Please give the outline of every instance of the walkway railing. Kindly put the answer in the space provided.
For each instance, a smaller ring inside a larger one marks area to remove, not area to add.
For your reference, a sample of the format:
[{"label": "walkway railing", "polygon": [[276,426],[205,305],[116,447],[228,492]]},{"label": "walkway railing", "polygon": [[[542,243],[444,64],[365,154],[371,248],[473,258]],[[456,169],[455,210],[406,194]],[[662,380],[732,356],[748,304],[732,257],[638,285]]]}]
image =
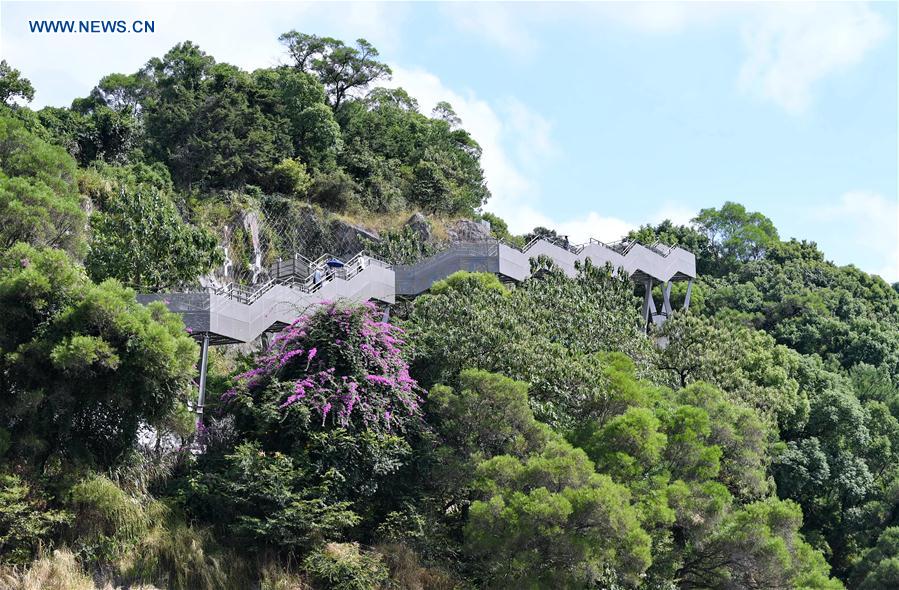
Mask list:
[{"label": "walkway railing", "polygon": [[[249,305],[276,285],[286,285],[306,293],[314,293],[324,285],[336,279],[350,280],[370,264],[385,268],[391,268],[390,264],[373,257],[367,251],[362,251],[340,266],[332,267],[327,263],[335,258],[327,252],[311,262],[299,254],[288,260],[280,259],[268,268],[269,280],[256,285],[243,285],[232,282],[222,286],[206,289],[211,292]],[[591,238],[585,244],[573,245],[563,238],[549,236],[534,238],[520,250],[500,240],[491,238],[479,241],[455,243],[449,248],[413,264],[395,266],[396,270],[402,272],[407,279],[432,281],[444,278],[442,273],[449,262],[470,257],[497,257],[501,244],[525,254],[542,241],[579,256],[588,245],[597,245],[616,253],[626,258],[638,243],[633,240],[623,239],[615,242],[607,243]],[[667,258],[675,248],[658,241],[646,247],[661,258]]]},{"label": "walkway railing", "polygon": [[[537,238],[520,250],[495,239],[458,243],[415,264],[393,266],[362,251],[345,262],[336,262],[329,253],[310,261],[298,255],[291,259],[278,261],[266,270],[268,279],[256,285],[243,285],[233,282],[220,286],[211,286],[198,293],[173,293],[164,295],[142,296],[142,300],[163,299],[172,310],[182,314],[186,323],[194,332],[211,334],[216,343],[250,341],[262,333],[295,318],[293,310],[304,308],[326,299],[376,300],[391,304],[400,296],[413,297],[429,289],[432,284],[459,270],[493,272],[510,281],[523,281],[531,274],[530,259],[539,254],[554,260],[564,273],[574,276],[578,262],[589,258],[597,265],[610,264],[616,269],[621,269],[651,292],[651,285],[695,278],[695,256],[681,249],[655,243],[637,248],[637,241],[625,240],[609,244],[593,239],[582,245],[571,245],[564,241]],[[181,300],[189,301],[191,307],[183,304]]]}]

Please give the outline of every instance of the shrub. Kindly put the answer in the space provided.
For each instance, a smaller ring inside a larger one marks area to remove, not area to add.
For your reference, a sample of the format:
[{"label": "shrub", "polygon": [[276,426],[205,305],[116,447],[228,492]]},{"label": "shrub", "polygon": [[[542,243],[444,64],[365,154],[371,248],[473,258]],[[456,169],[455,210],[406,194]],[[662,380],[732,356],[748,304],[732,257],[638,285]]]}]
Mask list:
[{"label": "shrub", "polygon": [[207,530],[193,528],[181,522],[174,521],[153,528],[140,541],[131,555],[119,564],[125,579],[131,582],[151,583],[169,590],[217,590],[229,587],[229,573],[237,571],[243,563],[234,556],[222,557],[209,550],[214,547],[211,536]]},{"label": "shrub", "polygon": [[307,581],[305,577],[300,574],[290,571],[279,564],[272,562],[267,562],[260,569],[260,590],[313,590]]},{"label": "shrub", "polygon": [[416,552],[404,544],[389,544],[376,547],[378,552],[382,555],[390,574],[390,584],[398,590],[451,590],[459,586],[452,577],[440,570],[422,565]]},{"label": "shrub", "polygon": [[388,578],[388,571],[380,555],[376,553],[361,551],[357,543],[329,543],[309,555],[304,562],[307,572],[314,582],[324,590],[375,590],[381,588]]},{"label": "shrub", "polygon": [[437,246],[424,241],[419,233],[412,227],[407,225],[397,230],[389,230],[382,233],[380,239],[376,241],[365,239],[365,247],[377,258],[393,264],[413,264],[435,254],[438,250]]},{"label": "shrub", "polygon": [[71,528],[72,542],[81,558],[90,561],[109,561],[124,553],[147,531],[149,522],[148,515],[138,500],[130,496],[109,479],[101,475],[91,475],[75,485],[70,492],[70,504],[75,515]]},{"label": "shrub", "polygon": [[322,427],[327,423],[379,431],[402,430],[420,416],[418,386],[410,376],[400,348],[404,343],[401,329],[377,320],[375,305],[347,306],[330,303],[320,307],[310,315],[302,316],[274,338],[268,350],[256,359],[257,367],[236,377],[241,386],[226,393],[224,399],[235,399],[235,403],[250,403],[256,393],[278,383],[291,383],[291,392],[281,401],[280,409],[284,410],[296,405],[306,406],[321,419]]},{"label": "shrub", "polygon": [[26,564],[42,546],[49,544],[54,534],[61,524],[67,521],[70,515],[65,512],[48,509],[45,500],[31,489],[29,485],[18,476],[0,474],[0,563]]},{"label": "shrub", "polygon": [[337,502],[329,498],[329,482],[310,482],[308,477],[292,458],[280,452],[266,453],[255,443],[244,443],[224,459],[225,465],[221,473],[211,473],[195,479],[193,492],[198,503],[215,506],[216,518],[227,520],[227,528],[233,539],[247,542],[253,547],[273,547],[284,550],[302,551],[315,544],[334,537],[342,531],[358,523],[358,516],[350,510],[350,502]]},{"label": "shrub", "polygon": [[430,293],[434,295],[444,295],[454,291],[460,293],[464,293],[472,289],[478,289],[491,290],[505,296],[511,293],[501,282],[495,274],[486,272],[477,272],[457,271],[444,279],[434,282],[430,289]]},{"label": "shrub", "polygon": [[340,169],[335,171],[317,174],[314,178],[309,193],[312,201],[332,210],[345,210],[350,208],[358,202],[358,196],[359,189],[357,184],[350,175]]},{"label": "shrub", "polygon": [[270,181],[274,191],[290,195],[302,195],[312,186],[312,180],[306,169],[306,166],[298,160],[288,158],[283,160],[272,169]]}]

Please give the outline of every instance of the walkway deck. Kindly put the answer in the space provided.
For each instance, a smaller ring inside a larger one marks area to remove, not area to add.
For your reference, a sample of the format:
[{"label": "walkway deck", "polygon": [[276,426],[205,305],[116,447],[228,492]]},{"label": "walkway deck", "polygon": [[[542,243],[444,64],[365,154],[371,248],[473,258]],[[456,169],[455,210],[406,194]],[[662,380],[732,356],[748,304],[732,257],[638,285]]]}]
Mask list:
[{"label": "walkway deck", "polygon": [[[593,240],[581,246],[571,247],[544,239],[536,239],[521,251],[498,241],[458,243],[431,257],[412,265],[390,265],[361,253],[338,269],[329,269],[324,265],[325,256],[313,263],[293,264],[280,263],[270,271],[271,280],[252,287],[229,285],[197,293],[175,293],[138,296],[141,303],[162,299],[172,311],[181,314],[188,329],[197,336],[208,334],[211,344],[250,342],[266,332],[281,329],[313,304],[341,299],[358,302],[370,300],[393,304],[397,296],[412,297],[427,291],[433,283],[461,270],[492,272],[506,280],[519,282],[530,276],[530,260],[541,255],[548,257],[569,276],[575,276],[575,262],[590,259],[593,264],[600,266],[610,263],[615,269],[622,268],[636,282],[648,287],[643,317],[654,321],[670,312],[670,282],[691,281],[696,277],[694,255],[686,250],[656,244],[648,247],[634,242],[625,242],[609,245]],[[666,284],[662,313],[657,313],[650,294],[654,284]],[[311,271],[316,268],[322,269],[317,277]],[[303,269],[298,273],[286,269]]]}]

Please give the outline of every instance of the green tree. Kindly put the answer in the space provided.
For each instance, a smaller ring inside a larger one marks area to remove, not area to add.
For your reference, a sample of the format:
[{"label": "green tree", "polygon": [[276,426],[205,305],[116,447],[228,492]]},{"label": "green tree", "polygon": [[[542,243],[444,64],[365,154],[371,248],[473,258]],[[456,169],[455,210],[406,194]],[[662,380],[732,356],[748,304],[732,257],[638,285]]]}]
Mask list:
[{"label": "green tree", "polygon": [[94,233],[86,261],[89,274],[96,282],[114,277],[129,286],[147,292],[157,292],[194,281],[203,273],[209,270],[219,259],[215,238],[208,232],[185,223],[172,202],[163,194],[155,190],[139,189],[131,194],[123,189],[122,193],[108,203],[105,211],[95,213],[90,222]]},{"label": "green tree", "polygon": [[698,381],[708,382],[727,392],[733,399],[756,409],[783,427],[791,427],[802,423],[808,413],[808,394],[800,389],[796,376],[799,365],[799,355],[784,346],[776,344],[773,338],[763,332],[721,319],[711,320],[688,313],[676,313],[659,329],[659,335],[666,340],[666,345],[660,350],[656,359],[656,366],[669,376],[668,383],[676,387],[683,387]]},{"label": "green tree", "polygon": [[501,373],[531,385],[530,402],[538,417],[556,427],[592,416],[607,414],[618,402],[608,397],[608,377],[604,374],[602,361],[594,354],[607,350],[625,350],[639,357],[646,353],[647,342],[635,329],[638,319],[630,285],[622,277],[614,277],[607,270],[583,267],[577,278],[572,279],[557,271],[527,280],[515,290],[497,289],[494,280],[461,281],[462,275],[454,276],[445,289],[443,281],[433,285],[432,293],[417,298],[407,325],[414,343],[413,373],[428,386],[440,382],[452,384],[461,370],[470,367]]},{"label": "green tree", "polygon": [[709,241],[713,253],[720,269],[730,269],[736,264],[762,258],[768,248],[779,241],[778,233],[772,221],[760,213],[747,211],[743,205],[728,201],[720,209],[710,208],[704,209],[692,220],[698,230],[705,234]]},{"label": "green tree", "polygon": [[264,184],[265,175],[283,158],[283,154],[292,152],[283,120],[266,110],[272,108],[270,93],[259,93],[251,75],[230,64],[216,64],[214,59],[189,42],[176,45],[164,57],[151,59],[139,74],[151,84],[143,105],[149,155],[167,164],[178,187],[225,188],[241,188],[247,184]]},{"label": "green tree", "polygon": [[60,250],[39,250],[20,243],[0,256],[0,304],[5,311],[0,322],[0,349],[3,353],[0,407],[0,430],[10,434],[11,447],[7,455],[40,472],[52,457],[63,467],[72,462],[107,467],[113,465],[134,444],[139,426],[152,425],[170,415],[186,393],[198,351],[177,316],[167,312],[161,302],[145,308],[135,301],[134,292],[111,280],[95,286]]},{"label": "green tree", "polygon": [[52,543],[53,536],[72,517],[69,513],[49,508],[47,499],[43,497],[19,476],[0,473],[0,563],[15,564],[26,564],[37,555],[39,549],[45,548]]},{"label": "green tree", "polygon": [[845,576],[881,527],[892,522],[893,491],[899,483],[899,474],[895,466],[899,458],[899,420],[882,401],[861,399],[844,376],[826,373],[820,376],[829,380],[812,389],[810,417],[804,428],[791,436],[784,450],[776,459],[773,468],[779,495],[794,500],[802,505],[805,512],[805,529],[821,538],[832,554],[831,564],[838,573]]},{"label": "green tree", "polygon": [[885,590],[896,587],[899,583],[899,527],[890,527],[883,530],[877,541],[876,545],[865,552],[860,563],[854,568],[851,578],[852,586],[863,590]]},{"label": "green tree", "polygon": [[338,114],[344,137],[344,150],[339,160],[363,185],[369,208],[387,210],[406,204],[416,205],[424,210],[445,213],[471,213],[485,202],[489,195],[480,165],[481,148],[465,130],[452,127],[444,119],[431,119],[420,113],[417,102],[402,89],[375,88],[364,99],[347,101]]},{"label": "green tree", "polygon": [[274,167],[270,176],[271,187],[277,192],[295,196],[302,196],[310,188],[312,181],[303,163],[294,159],[285,159]]},{"label": "green tree", "polygon": [[74,119],[70,124],[74,129],[69,139],[64,136],[64,141],[74,144],[74,154],[82,165],[86,165],[96,160],[100,160],[111,163],[127,163],[137,151],[141,141],[142,128],[141,123],[133,107],[126,106],[119,110],[111,108],[99,100],[89,98],[74,101],[71,113]]},{"label": "green tree", "polygon": [[860,362],[875,366],[884,364],[894,373],[899,368],[899,295],[880,277],[869,275],[852,266],[840,267],[826,261],[814,243],[791,241],[769,247],[764,258],[741,265],[725,278],[705,289],[705,313],[731,318],[736,317],[768,332],[779,342],[803,354],[817,354],[828,360],[834,360],[847,369]]},{"label": "green tree", "polygon": [[75,254],[82,252],[84,244],[83,237],[86,217],[81,208],[81,200],[77,192],[75,163],[65,151],[40,139],[26,129],[22,123],[10,117],[2,116],[0,120],[0,248],[7,249],[17,242],[25,242],[33,245],[63,248]]},{"label": "green tree", "polygon": [[285,118],[293,144],[294,154],[313,170],[333,168],[338,153],[342,146],[341,130],[334,117],[334,113],[327,103],[325,89],[314,75],[287,67],[253,71],[254,84],[260,96],[260,103],[266,105],[265,110],[277,118]]},{"label": "green tree", "polygon": [[29,102],[34,98],[34,88],[29,80],[21,75],[20,71],[10,66],[5,59],[0,62],[0,101],[5,105],[10,106],[10,100],[17,97]]},{"label": "green tree", "polygon": [[839,581],[829,577],[829,567],[821,554],[813,549],[798,532],[803,517],[799,506],[792,502],[770,499],[747,505],[729,515],[711,535],[698,541],[690,556],[678,573],[683,588],[816,588],[837,590],[844,587]]},{"label": "green tree", "polygon": [[439,384],[429,392],[427,408],[430,424],[437,430],[439,444],[433,454],[433,465],[428,478],[441,506],[448,506],[465,512],[474,498],[473,488],[474,470],[478,462],[500,455],[507,455],[523,458],[545,446],[549,431],[536,420],[528,403],[527,384],[493,373],[468,368],[460,373],[458,390]]},{"label": "green tree", "polygon": [[629,482],[642,477],[653,470],[662,461],[662,454],[668,442],[667,436],[661,430],[661,422],[649,408],[632,407],[607,422],[589,439],[584,440],[583,448],[597,463],[597,470],[610,475],[617,481]]},{"label": "green tree", "polygon": [[635,587],[651,560],[649,536],[641,529],[637,512],[630,506],[627,489],[615,483],[607,476],[595,474],[592,463],[583,452],[560,440],[551,439],[543,450],[522,460],[506,455],[498,456],[479,464],[477,474],[484,499],[473,502],[465,531],[468,550],[482,561],[483,575],[492,586],[503,587],[522,584],[533,587],[560,587],[583,586],[612,581]]},{"label": "green tree", "polygon": [[330,94],[332,107],[337,110],[348,93],[356,89],[364,90],[374,81],[390,76],[392,70],[385,64],[377,61],[378,52],[366,39],[358,39],[355,47],[346,46],[343,42],[333,38],[300,33],[294,30],[281,35],[279,39],[287,48],[295,63],[295,67],[302,72],[314,72]]},{"label": "green tree", "polygon": [[245,442],[237,446],[214,471],[192,479],[190,491],[195,500],[210,503],[204,512],[216,514],[216,520],[225,524],[233,543],[241,543],[260,551],[267,548],[290,552],[305,552],[315,544],[339,537],[343,531],[359,523],[360,518],[351,508],[353,502],[338,499],[333,488],[339,485],[339,480],[329,481],[329,476],[313,484],[294,458],[279,452],[265,452],[257,442]]}]

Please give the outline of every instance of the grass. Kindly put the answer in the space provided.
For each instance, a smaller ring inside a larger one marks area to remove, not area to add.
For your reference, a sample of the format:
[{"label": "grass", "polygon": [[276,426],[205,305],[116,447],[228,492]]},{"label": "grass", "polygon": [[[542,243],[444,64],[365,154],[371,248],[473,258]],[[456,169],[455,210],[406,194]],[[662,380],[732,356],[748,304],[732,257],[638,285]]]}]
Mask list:
[{"label": "grass", "polygon": [[[411,210],[389,213],[374,213],[368,212],[359,214],[351,213],[332,213],[333,217],[349,223],[363,227],[378,234],[388,231],[395,231],[401,229],[409,219],[417,211]],[[453,216],[425,215],[431,225],[431,230],[435,240],[444,241],[448,238],[446,227],[460,220],[469,219],[464,216]]]},{"label": "grass", "polygon": [[96,590],[93,580],[83,571],[73,553],[65,549],[60,549],[35,561],[28,568],[8,568],[0,569],[0,590]]}]

